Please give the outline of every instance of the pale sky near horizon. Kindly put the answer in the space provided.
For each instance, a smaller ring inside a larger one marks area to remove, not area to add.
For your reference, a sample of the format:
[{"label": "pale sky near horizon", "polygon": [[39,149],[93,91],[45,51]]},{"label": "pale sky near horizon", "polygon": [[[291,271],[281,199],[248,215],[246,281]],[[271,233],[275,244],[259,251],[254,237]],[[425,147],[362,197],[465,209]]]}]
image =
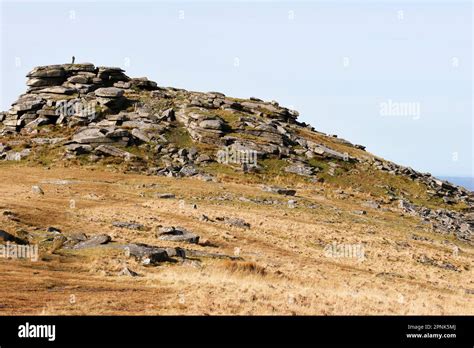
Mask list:
[{"label": "pale sky near horizon", "polygon": [[[366,145],[368,151],[400,164],[441,176],[474,176],[473,160],[474,146],[472,67],[473,7],[471,1],[419,1],[413,2],[391,1],[201,1],[88,1],[81,3],[69,1],[0,1],[1,21],[0,61],[1,75],[0,110],[7,110],[12,102],[26,90],[26,73],[37,65],[69,63],[72,55],[76,55],[76,62],[91,62],[97,65],[122,66],[130,77],[146,76],[162,86],[171,86],[200,91],[219,91],[234,97],[257,97],[267,100],[275,100],[300,112],[300,120],[311,124],[318,130],[345,138],[351,142]],[[413,105],[408,114],[398,116],[393,106]],[[381,111],[381,107],[392,105],[388,115]]]}]

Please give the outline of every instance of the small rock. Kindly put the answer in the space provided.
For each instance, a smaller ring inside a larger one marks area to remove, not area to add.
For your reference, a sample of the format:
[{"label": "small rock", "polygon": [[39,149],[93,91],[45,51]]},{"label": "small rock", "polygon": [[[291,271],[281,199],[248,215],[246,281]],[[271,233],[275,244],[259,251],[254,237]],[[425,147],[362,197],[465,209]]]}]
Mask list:
[{"label": "small rock", "polygon": [[123,228],[125,228],[133,230],[142,230],[144,229],[144,225],[134,222],[113,222],[112,225],[116,227]]},{"label": "small rock", "polygon": [[194,175],[198,174],[198,170],[193,166],[189,165],[186,165],[181,168],[180,172],[179,172],[181,176],[187,177],[194,176]]},{"label": "small rock", "polygon": [[171,193],[162,193],[160,194],[156,194],[157,199],[158,198],[165,199],[174,199],[175,197],[175,195]]},{"label": "small rock", "polygon": [[173,109],[171,108],[164,110],[161,114],[161,118],[167,119],[169,121],[173,121],[175,118],[175,113]]},{"label": "small rock", "polygon": [[249,229],[250,227],[250,223],[246,222],[244,219],[231,217],[223,217],[219,218],[216,218],[216,220],[223,220],[227,225],[244,229]]},{"label": "small rock", "polygon": [[380,205],[376,202],[372,201],[368,201],[361,204],[363,205],[361,206],[374,209],[379,209],[380,207]]},{"label": "small rock", "polygon": [[211,162],[212,160],[212,159],[209,155],[203,154],[199,154],[195,161],[198,165],[199,164],[206,162]]},{"label": "small rock", "polygon": [[455,204],[456,202],[456,200],[451,197],[447,196],[444,196],[443,199],[444,203],[448,204],[452,205],[450,204]]},{"label": "small rock", "polygon": [[81,232],[79,232],[68,236],[67,239],[66,243],[64,243],[64,246],[67,248],[72,248],[72,247],[80,242],[86,241],[88,239],[87,235]]},{"label": "small rock", "polygon": [[425,237],[413,234],[411,235],[411,239],[419,241],[432,241],[432,239]]},{"label": "small rock", "polygon": [[275,193],[283,195],[295,196],[296,192],[297,191],[293,189],[289,189],[273,186],[265,186],[263,189],[263,191]]},{"label": "small rock", "polygon": [[44,191],[42,190],[40,186],[35,186],[37,185],[33,186],[32,187],[32,192],[36,194],[43,195],[44,195]]},{"label": "small rock", "polygon": [[135,277],[140,275],[136,272],[135,272],[127,267],[125,267],[117,274],[120,276],[126,276]]},{"label": "small rock", "polygon": [[203,214],[202,214],[199,219],[201,221],[206,222],[210,221],[209,217]]},{"label": "small rock", "polygon": [[137,128],[134,128],[131,133],[135,138],[143,142],[148,142],[151,140],[149,136],[144,133],[143,131]]},{"label": "small rock", "polygon": [[85,144],[69,144],[65,146],[67,151],[74,153],[76,155],[86,154],[91,152],[93,148],[92,147],[92,146]]},{"label": "small rock", "polygon": [[285,168],[286,172],[295,174],[303,176],[310,176],[314,173],[314,169],[313,168],[302,163],[295,163]]},{"label": "small rock", "polygon": [[368,213],[364,210],[356,210],[352,212],[355,214],[360,215],[365,215]]},{"label": "small rock", "polygon": [[216,177],[215,179],[212,175],[206,174],[198,174],[192,177],[195,178],[196,178],[202,181],[207,182],[216,181]]},{"label": "small rock", "polygon": [[58,250],[62,248],[66,244],[67,240],[67,239],[64,235],[60,234],[58,234],[53,238],[52,245],[50,251],[51,253],[55,253]]}]

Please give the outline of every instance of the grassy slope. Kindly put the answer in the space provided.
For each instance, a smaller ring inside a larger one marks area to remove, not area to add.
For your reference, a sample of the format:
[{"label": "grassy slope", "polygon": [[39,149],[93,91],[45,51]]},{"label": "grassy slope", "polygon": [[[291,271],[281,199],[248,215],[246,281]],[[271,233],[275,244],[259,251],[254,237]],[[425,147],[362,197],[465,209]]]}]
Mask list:
[{"label": "grassy slope", "polygon": [[[365,194],[354,191],[352,199],[339,198],[327,184],[318,185],[292,182],[298,189],[296,210],[285,206],[288,198],[262,191],[257,184],[228,182],[208,183],[190,179],[174,179],[115,173],[102,169],[53,168],[48,170],[11,164],[0,169],[0,189],[3,193],[0,209],[13,211],[17,217],[16,222],[1,213],[0,220],[3,228],[10,231],[44,229],[48,226],[60,227],[65,234],[82,231],[90,234],[109,233],[117,243],[140,242],[163,246],[180,244],[158,241],[153,235],[157,225],[180,225],[198,234],[215,246],[194,246],[200,250],[233,254],[238,247],[245,262],[234,265],[219,260],[203,259],[200,265],[191,260],[184,265],[166,264],[156,267],[143,267],[113,248],[104,248],[76,251],[61,250],[51,254],[47,243],[41,245],[42,260],[37,263],[0,259],[2,314],[235,314],[414,314],[473,314],[474,308],[466,299],[465,289],[472,289],[472,248],[448,237],[431,233],[428,226],[411,217],[401,217],[397,211],[367,209],[369,214],[362,216],[351,213]],[[324,246],[333,242],[351,244],[362,243],[365,247],[365,260],[329,258],[324,254]],[[202,213],[214,220],[218,216],[241,217],[251,224],[251,230],[243,230],[217,222],[206,222],[199,220]],[[146,226],[144,232],[113,228],[112,221],[138,221]],[[423,255],[455,265],[458,271],[451,271],[416,261]],[[125,264],[143,276],[135,278],[121,277],[116,274]],[[266,205],[239,200],[239,197],[277,200],[280,204]],[[153,197],[156,192],[172,192],[178,197],[174,200],[160,200]],[[30,186],[40,184],[45,192],[45,196],[35,196],[30,191]],[[44,180],[65,179],[76,181],[67,185],[55,185]],[[428,241],[416,241],[410,238],[414,234],[427,237]],[[453,245],[458,245],[461,251],[458,256],[453,256]],[[76,209],[69,208],[70,199],[76,200]],[[19,171],[23,174],[21,181],[15,180]]]}]

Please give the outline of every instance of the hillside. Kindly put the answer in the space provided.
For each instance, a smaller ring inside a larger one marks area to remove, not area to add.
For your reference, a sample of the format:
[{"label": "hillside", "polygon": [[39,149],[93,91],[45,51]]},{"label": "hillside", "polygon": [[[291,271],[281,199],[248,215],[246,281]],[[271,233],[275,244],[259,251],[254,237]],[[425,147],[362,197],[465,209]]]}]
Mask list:
[{"label": "hillside", "polygon": [[474,294],[472,273],[474,218],[474,194],[464,188],[396,164],[368,152],[365,147],[319,131],[298,121],[298,112],[257,98],[237,99],[218,92],[203,93],[159,86],[146,78],[129,78],[122,69],[85,63],[36,67],[28,74],[27,91],[5,112],[0,114],[0,239],[7,243],[39,247],[39,260],[1,258],[0,314],[408,314],[474,314],[474,304],[465,300]]}]

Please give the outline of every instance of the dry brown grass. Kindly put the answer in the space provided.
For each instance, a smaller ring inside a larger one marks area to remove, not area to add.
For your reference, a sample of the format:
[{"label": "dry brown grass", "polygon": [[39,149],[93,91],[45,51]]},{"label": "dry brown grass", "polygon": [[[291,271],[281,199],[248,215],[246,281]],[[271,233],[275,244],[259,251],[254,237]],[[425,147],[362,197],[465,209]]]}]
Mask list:
[{"label": "dry brown grass", "polygon": [[266,274],[264,267],[260,266],[255,262],[243,261],[239,261],[225,260],[223,263],[223,268],[232,273],[238,273],[254,275],[263,276]]},{"label": "dry brown grass", "polygon": [[[0,258],[0,314],[66,315],[81,314],[139,315],[176,314],[315,314],[324,315],[349,314],[474,314],[474,302],[467,290],[474,289],[473,265],[474,249],[448,236],[431,233],[430,227],[411,217],[404,217],[392,206],[386,205],[380,210],[367,209],[367,215],[361,216],[352,213],[369,196],[364,192],[345,190],[353,195],[348,199],[340,199],[327,184],[296,183],[298,207],[290,210],[285,203],[288,198],[261,191],[259,184],[226,182],[213,183],[194,180],[141,176],[88,168],[35,168],[11,164],[0,166],[0,228],[13,233],[22,230],[38,234],[49,226],[60,228],[66,235],[80,231],[90,235],[109,233],[116,243],[140,242],[161,246],[176,246],[181,244],[156,240],[153,232],[158,225],[182,226],[198,234],[212,246],[192,245],[196,250],[233,255],[237,247],[244,261],[226,261],[202,258],[200,263],[186,262],[182,264],[164,263],[156,267],[144,267],[112,247],[83,250],[57,250],[50,255],[47,248],[40,249],[41,259],[37,262]],[[324,246],[333,243],[364,244],[366,259],[334,258],[325,255]],[[214,220],[219,216],[241,217],[252,225],[249,230],[230,227],[222,223],[200,221],[202,213]],[[136,221],[145,225],[146,230],[136,231],[112,227],[112,221]],[[420,263],[421,255],[454,265],[458,272]],[[249,198],[272,198],[282,204],[266,205],[240,201],[241,196]],[[118,272],[126,266],[139,273],[140,277],[118,276]],[[178,199],[154,199],[155,192],[173,192]],[[40,185],[45,192],[44,196],[33,195],[31,185]],[[412,234],[428,237],[431,241],[416,241],[410,238]],[[71,184],[59,185],[51,182],[56,179],[71,180]],[[12,211],[18,219],[13,220],[2,214],[6,210]],[[454,244],[460,248],[458,255],[453,255]],[[75,199],[76,208],[70,208],[70,199]],[[312,209],[305,207],[306,202],[314,204]]]}]

